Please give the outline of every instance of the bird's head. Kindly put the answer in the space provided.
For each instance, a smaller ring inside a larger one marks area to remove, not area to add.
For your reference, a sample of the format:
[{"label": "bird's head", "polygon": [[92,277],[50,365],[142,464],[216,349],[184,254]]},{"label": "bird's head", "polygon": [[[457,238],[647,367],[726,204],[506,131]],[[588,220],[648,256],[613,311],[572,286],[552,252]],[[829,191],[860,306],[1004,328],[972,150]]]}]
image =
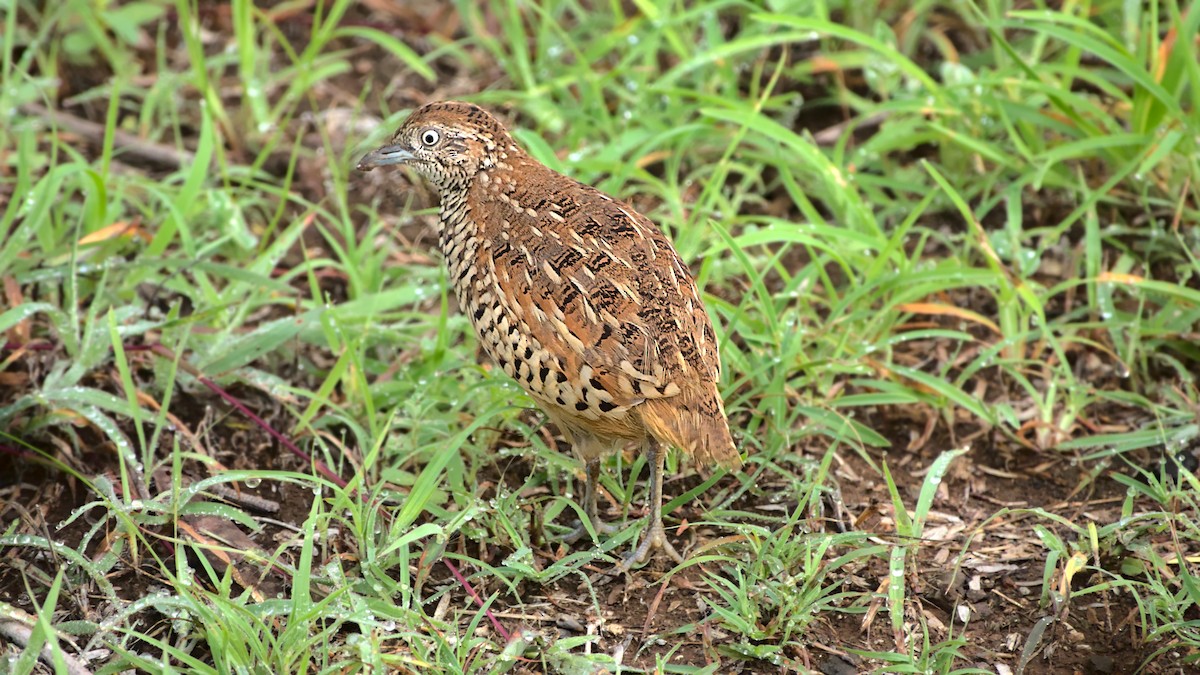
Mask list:
[{"label": "bird's head", "polygon": [[387,144],[367,154],[356,164],[359,170],[368,171],[378,166],[403,164],[410,166],[443,191],[459,188],[469,183],[479,171],[488,169],[520,152],[505,128],[487,111],[473,104],[453,101],[428,103],[411,114]]}]

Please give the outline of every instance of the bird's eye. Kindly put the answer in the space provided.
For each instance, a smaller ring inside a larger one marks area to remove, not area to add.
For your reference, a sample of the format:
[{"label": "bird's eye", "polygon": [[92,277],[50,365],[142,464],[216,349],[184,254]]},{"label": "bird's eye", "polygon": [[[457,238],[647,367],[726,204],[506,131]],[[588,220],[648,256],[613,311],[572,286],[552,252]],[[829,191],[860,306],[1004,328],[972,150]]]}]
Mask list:
[{"label": "bird's eye", "polygon": [[437,144],[440,139],[440,135],[437,130],[430,128],[422,131],[420,136],[422,143],[426,146],[432,146]]}]

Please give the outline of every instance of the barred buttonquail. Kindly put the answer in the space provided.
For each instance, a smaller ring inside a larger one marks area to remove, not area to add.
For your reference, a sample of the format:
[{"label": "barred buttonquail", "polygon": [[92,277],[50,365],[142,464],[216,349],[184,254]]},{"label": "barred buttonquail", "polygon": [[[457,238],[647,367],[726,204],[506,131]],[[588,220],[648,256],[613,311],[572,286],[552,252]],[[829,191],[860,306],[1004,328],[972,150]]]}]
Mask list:
[{"label": "barred buttonquail", "polygon": [[717,341],[692,276],[671,244],[653,223],[628,205],[545,167],[520,149],[502,125],[484,109],[464,102],[437,102],[416,109],[386,145],[366,155],[357,166],[361,171],[392,164],[406,164],[435,185],[441,200],[439,242],[460,307],[469,315],[483,348],[508,375],[516,379],[565,436],[588,470],[583,509],[597,531],[612,532],[598,520],[596,486],[602,457],[635,441],[645,449],[650,467],[651,514],[644,540],[618,569],[625,571],[644,560],[653,548],[660,548],[680,563],[682,559],[664,535],[661,513],[665,445],[679,447],[700,465],[741,466],[716,385],[720,368]]}]

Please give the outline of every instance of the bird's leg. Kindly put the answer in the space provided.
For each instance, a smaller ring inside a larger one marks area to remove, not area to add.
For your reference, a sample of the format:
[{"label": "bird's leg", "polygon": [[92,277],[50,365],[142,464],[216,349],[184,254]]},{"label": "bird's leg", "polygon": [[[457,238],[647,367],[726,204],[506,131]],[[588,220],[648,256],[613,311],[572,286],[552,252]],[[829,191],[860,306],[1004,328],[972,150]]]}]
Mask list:
[{"label": "bird's leg", "polygon": [[[600,520],[598,513],[598,483],[601,466],[599,457],[587,459],[586,466],[587,476],[583,501],[585,515],[597,534],[609,535],[615,532],[617,528]],[[565,543],[573,543],[589,533],[586,526],[582,521],[574,530],[562,538]]]},{"label": "bird's leg", "polygon": [[666,449],[653,440],[648,445],[648,463],[651,468],[649,486],[651,510],[642,543],[616,568],[615,572],[624,573],[646,560],[653,549],[660,549],[677,563],[682,563],[683,559],[666,537],[662,521],[662,484]]}]

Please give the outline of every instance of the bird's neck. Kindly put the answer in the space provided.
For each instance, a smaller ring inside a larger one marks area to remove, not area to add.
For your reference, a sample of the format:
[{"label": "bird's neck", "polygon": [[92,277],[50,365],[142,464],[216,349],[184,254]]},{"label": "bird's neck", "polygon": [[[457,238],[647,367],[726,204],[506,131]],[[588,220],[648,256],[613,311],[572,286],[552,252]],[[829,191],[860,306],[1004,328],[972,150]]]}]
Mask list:
[{"label": "bird's neck", "polygon": [[471,214],[468,202],[468,189],[465,186],[453,189],[439,189],[441,201],[439,216],[439,246],[447,265],[451,281],[457,290],[463,283],[470,283],[469,277],[473,268],[472,262],[478,247],[478,226]]}]

